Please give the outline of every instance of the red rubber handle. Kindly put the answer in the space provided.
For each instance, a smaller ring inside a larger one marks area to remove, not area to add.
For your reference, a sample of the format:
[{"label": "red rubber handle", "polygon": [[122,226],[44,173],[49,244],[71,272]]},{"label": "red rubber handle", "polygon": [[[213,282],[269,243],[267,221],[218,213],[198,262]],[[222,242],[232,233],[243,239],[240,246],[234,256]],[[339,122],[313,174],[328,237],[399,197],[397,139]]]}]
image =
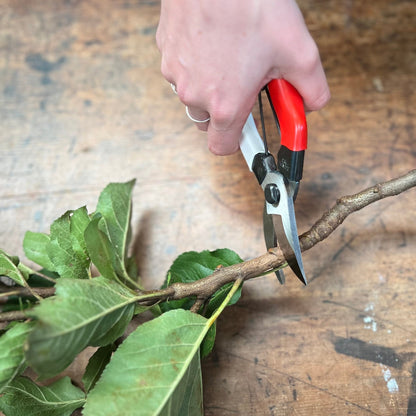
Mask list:
[{"label": "red rubber handle", "polygon": [[282,79],[275,79],[269,82],[268,87],[272,103],[279,121],[281,138],[281,145],[282,145],[293,151],[299,151],[306,150],[307,146],[307,126],[303,100],[297,90],[288,82]]}]

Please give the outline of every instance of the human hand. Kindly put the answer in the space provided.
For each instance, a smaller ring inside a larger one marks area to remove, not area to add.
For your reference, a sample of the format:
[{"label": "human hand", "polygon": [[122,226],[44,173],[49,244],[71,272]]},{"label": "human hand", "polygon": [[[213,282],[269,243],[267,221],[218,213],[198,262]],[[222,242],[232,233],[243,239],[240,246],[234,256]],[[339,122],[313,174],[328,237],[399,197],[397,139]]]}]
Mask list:
[{"label": "human hand", "polygon": [[209,149],[214,153],[220,155],[230,154],[238,150],[241,131],[262,87],[275,78],[283,78],[292,84],[303,98],[306,111],[319,110],[329,101],[330,94],[317,47],[307,29],[295,0],[200,0],[162,0],[160,20],[156,36],[157,43],[162,55],[161,70],[164,77],[175,86],[179,98],[188,108],[189,114],[197,120],[211,119],[204,123],[196,123],[199,129],[207,131]]}]

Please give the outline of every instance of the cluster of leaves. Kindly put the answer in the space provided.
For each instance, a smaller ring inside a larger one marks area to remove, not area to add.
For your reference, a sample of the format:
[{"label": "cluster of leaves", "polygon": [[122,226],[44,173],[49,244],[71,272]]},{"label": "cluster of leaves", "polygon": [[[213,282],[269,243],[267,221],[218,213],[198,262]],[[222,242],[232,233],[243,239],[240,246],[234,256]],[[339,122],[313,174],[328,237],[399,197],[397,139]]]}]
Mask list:
[{"label": "cluster of leaves", "polygon": [[[7,416],[53,415],[60,416],[71,415],[75,409],[82,408],[84,416],[109,415],[202,415],[202,388],[200,358],[211,351],[215,337],[215,320],[226,305],[235,303],[239,299],[241,287],[231,284],[220,289],[207,301],[198,314],[189,311],[195,299],[185,299],[144,306],[150,293],[143,291],[134,261],[129,255],[131,232],[132,193],[134,181],[110,184],[101,192],[95,212],[90,214],[85,207],[69,211],[53,222],[49,234],[26,232],[23,244],[26,257],[42,267],[38,272],[25,265],[16,257],[0,250],[0,276],[8,276],[14,283],[27,289],[25,295],[11,287],[8,291],[2,289],[2,313],[13,311],[24,311],[25,319],[10,323],[0,332],[0,409]],[[240,258],[230,250],[222,250],[184,253],[176,259],[167,274],[164,287],[177,282],[191,282],[209,275],[220,265],[225,266],[241,262]],[[82,385],[75,386],[67,376],[49,384],[46,380],[59,374],[88,346],[98,347],[89,361],[82,379]],[[139,326],[121,342],[119,342],[132,318],[148,309],[154,313],[155,318]],[[55,295],[42,300],[33,289],[37,286],[55,286]],[[39,376],[37,381],[23,375],[28,366]],[[92,266],[98,271],[99,276],[92,277]]]}]

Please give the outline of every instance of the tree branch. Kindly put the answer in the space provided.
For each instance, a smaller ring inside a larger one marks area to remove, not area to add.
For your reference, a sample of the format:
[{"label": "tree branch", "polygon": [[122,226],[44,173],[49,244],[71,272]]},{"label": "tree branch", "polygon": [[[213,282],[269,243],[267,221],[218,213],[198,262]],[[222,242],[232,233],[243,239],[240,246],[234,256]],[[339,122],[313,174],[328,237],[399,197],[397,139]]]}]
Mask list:
[{"label": "tree branch", "polygon": [[23,311],[8,311],[10,312],[6,312],[0,313],[0,323],[3,322],[9,322],[13,321],[24,320],[28,319],[28,318]]},{"label": "tree branch", "polygon": [[0,289],[0,298],[6,298],[10,296],[32,296],[35,294],[42,298],[46,298],[54,295],[55,291],[55,287],[32,287],[30,288],[17,286],[13,286],[7,290]]},{"label": "tree branch", "polygon": [[[416,186],[416,169],[402,176],[386,182],[381,183],[366,189],[356,194],[339,198],[334,206],[324,213],[322,217],[306,232],[300,236],[300,246],[302,251],[308,250],[326,238],[351,214],[375,202],[388,197],[397,195],[411,188]],[[240,278],[246,280],[261,276],[282,266],[285,262],[283,254],[279,248],[270,249],[266,254],[239,264],[217,269],[212,275],[191,283],[175,283],[165,289],[159,291],[145,292],[154,295],[155,300],[168,299],[180,299],[191,296],[196,296],[200,298],[207,298],[224,285]]]},{"label": "tree branch", "polygon": [[386,182],[381,183],[366,189],[356,194],[339,198],[334,206],[326,212],[323,215],[311,228],[311,229],[300,236],[301,251],[306,251],[329,236],[349,215],[371,204],[387,197],[395,196],[416,186],[416,169],[404,175]]},{"label": "tree branch", "polygon": [[[203,301],[211,296],[220,288],[226,284],[238,280],[236,279],[246,280],[261,276],[283,266],[286,262],[281,250],[277,247],[258,257],[235,265],[216,269],[212,275],[191,283],[175,283],[164,289],[139,292],[147,297],[145,303],[149,304],[168,299],[177,300],[192,296],[197,298],[194,308],[198,308],[202,305]],[[334,206],[324,213],[322,217],[306,232],[300,236],[300,246],[302,251],[308,250],[326,238],[351,214],[375,202],[388,197],[397,195],[411,188],[416,186],[416,169],[402,176],[386,182],[375,185],[356,194],[339,198]],[[0,322],[25,319],[24,313],[19,312],[0,313]],[[53,296],[54,292],[54,287],[48,288],[32,288],[41,297]],[[13,288],[14,293],[17,289],[21,295],[28,295],[27,288]]]}]

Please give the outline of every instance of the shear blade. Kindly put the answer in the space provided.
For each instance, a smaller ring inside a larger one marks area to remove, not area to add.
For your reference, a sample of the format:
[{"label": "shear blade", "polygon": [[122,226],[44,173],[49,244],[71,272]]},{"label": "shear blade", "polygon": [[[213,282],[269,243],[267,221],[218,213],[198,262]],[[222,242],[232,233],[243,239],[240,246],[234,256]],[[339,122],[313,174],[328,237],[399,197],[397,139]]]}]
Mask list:
[{"label": "shear blade", "polygon": [[[290,267],[303,284],[307,285],[307,282],[303,267],[302,259],[301,259],[299,242],[297,241],[297,234],[295,239],[291,242],[288,238],[288,233],[286,232],[282,217],[278,215],[273,215],[273,222],[274,228],[279,246],[282,251],[287,262]],[[293,229],[291,234],[293,237]]]},{"label": "shear blade", "polygon": [[289,184],[287,189],[283,176],[278,172],[272,172],[267,175],[261,186],[265,186],[270,183],[274,184],[278,187],[280,194],[280,201],[276,206],[266,202],[266,215],[272,216],[272,228],[269,220],[267,224],[267,232],[265,227],[265,237],[270,243],[275,241],[270,236],[270,229],[272,230],[288,264],[300,280],[307,285],[306,277],[304,272],[299,241],[298,236],[294,208],[293,198],[296,188]]},{"label": "shear blade", "polygon": [[[263,224],[264,236],[267,249],[273,248],[277,246],[278,244],[275,231],[274,232],[273,216],[268,214],[267,213],[266,203],[265,202],[263,213]],[[285,283],[285,277],[284,273],[282,269],[275,271],[275,274],[280,283],[283,284]]]}]

